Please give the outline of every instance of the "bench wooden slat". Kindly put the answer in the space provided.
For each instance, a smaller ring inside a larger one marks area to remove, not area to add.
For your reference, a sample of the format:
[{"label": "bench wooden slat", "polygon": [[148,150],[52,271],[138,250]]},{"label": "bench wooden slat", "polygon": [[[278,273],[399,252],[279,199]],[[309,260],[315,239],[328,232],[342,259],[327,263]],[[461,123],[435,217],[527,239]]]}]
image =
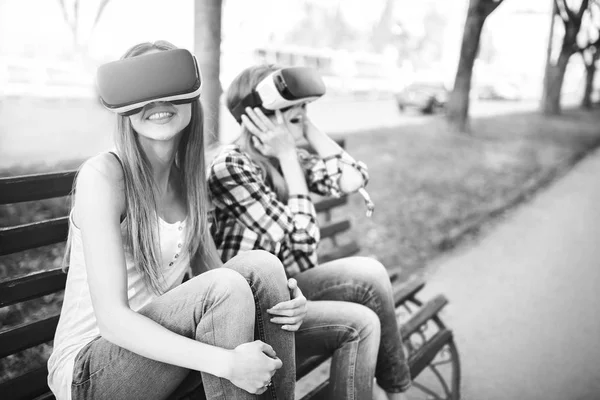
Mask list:
[{"label": "bench wooden slat", "polygon": [[334,249],[320,256],[319,257],[319,262],[324,263],[333,260],[354,255],[360,251],[360,247],[356,241],[351,241],[353,242],[340,246],[338,246]]},{"label": "bench wooden slat", "polygon": [[322,382],[303,397],[302,396],[301,400],[329,400],[331,399],[327,399],[327,391],[329,384],[329,379],[326,380]]},{"label": "bench wooden slat", "polygon": [[59,314],[55,316],[45,319],[13,328],[1,333],[0,334],[0,358],[16,353],[20,351],[52,340],[59,320]]},{"label": "bench wooden slat", "polygon": [[439,295],[429,301],[414,314],[412,314],[410,319],[400,327],[400,334],[403,339],[407,339],[410,335],[418,330],[420,326],[427,322],[430,319],[441,311],[448,302],[447,298],[443,295]]},{"label": "bench wooden slat", "polygon": [[0,384],[0,392],[3,400],[14,400],[29,399],[46,394],[49,390],[47,383],[47,376],[48,372],[46,367],[41,367],[4,383]]},{"label": "bench wooden slat", "polygon": [[15,253],[21,251],[66,241],[68,233],[68,217],[61,217],[39,222],[31,223],[9,228],[4,228],[0,229],[0,255],[5,255]]},{"label": "bench wooden slat", "polygon": [[10,281],[0,282],[0,307],[2,307],[57,292],[65,288],[67,275],[59,268],[47,271],[33,273]]},{"label": "bench wooden slat", "polygon": [[397,284],[397,276],[392,278],[393,286],[393,295],[395,302],[395,306],[398,307],[407,300],[412,297],[417,293],[425,286],[425,282],[420,278],[413,279],[401,284]]},{"label": "bench wooden slat", "polygon": [[65,171],[63,172],[22,176],[5,178],[0,178],[0,204],[6,204],[30,201],[66,196],[71,192],[76,171]]},{"label": "bench wooden slat", "polygon": [[409,365],[412,379],[415,379],[431,362],[443,347],[453,339],[453,332],[447,329],[443,329],[438,332],[420,348],[409,358]]},{"label": "bench wooden slat", "polygon": [[325,225],[325,226],[321,227],[320,231],[322,239],[337,235],[338,234],[347,231],[351,225],[349,220],[343,220],[345,221],[340,221]]},{"label": "bench wooden slat", "polygon": [[348,196],[344,196],[339,198],[328,198],[318,201],[315,205],[315,209],[318,213],[327,211],[333,208],[347,204],[348,200]]}]

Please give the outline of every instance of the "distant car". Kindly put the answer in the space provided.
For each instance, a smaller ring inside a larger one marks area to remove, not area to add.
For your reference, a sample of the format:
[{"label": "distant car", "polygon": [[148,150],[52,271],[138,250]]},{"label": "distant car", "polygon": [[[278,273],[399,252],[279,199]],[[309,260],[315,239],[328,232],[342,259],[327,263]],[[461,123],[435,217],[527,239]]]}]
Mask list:
[{"label": "distant car", "polygon": [[448,91],[442,82],[414,82],[395,94],[397,105],[402,112],[407,108],[415,108],[419,110],[423,113],[432,113],[438,109],[443,109],[446,104],[448,96]]},{"label": "distant car", "polygon": [[497,100],[518,101],[522,99],[522,95],[521,92],[516,84],[507,82],[497,82],[492,84],[486,84],[476,87],[477,95],[477,99],[488,100]]}]

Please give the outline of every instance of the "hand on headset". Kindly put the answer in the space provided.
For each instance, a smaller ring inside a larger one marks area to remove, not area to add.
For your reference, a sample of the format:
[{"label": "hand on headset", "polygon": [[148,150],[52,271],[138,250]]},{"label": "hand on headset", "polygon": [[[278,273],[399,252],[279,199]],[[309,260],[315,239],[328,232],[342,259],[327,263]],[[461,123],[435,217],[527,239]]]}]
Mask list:
[{"label": "hand on headset", "polygon": [[276,109],[275,113],[277,122],[273,123],[258,107],[253,109],[246,107],[246,115],[241,115],[242,124],[253,136],[253,145],[264,155],[279,158],[285,157],[296,152],[296,145],[292,134],[288,128],[285,122],[281,111]]}]

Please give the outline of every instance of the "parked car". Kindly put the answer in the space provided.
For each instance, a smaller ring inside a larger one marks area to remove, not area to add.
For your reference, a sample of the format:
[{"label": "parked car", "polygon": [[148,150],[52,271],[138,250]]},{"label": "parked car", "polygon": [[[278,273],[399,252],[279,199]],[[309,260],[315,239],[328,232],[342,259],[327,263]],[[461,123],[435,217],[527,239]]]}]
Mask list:
[{"label": "parked car", "polygon": [[476,87],[477,98],[484,100],[497,100],[518,101],[522,99],[522,95],[520,89],[516,84],[508,82],[496,82],[490,84],[478,85]]},{"label": "parked car", "polygon": [[407,108],[415,108],[419,110],[423,113],[432,113],[438,109],[443,109],[446,104],[448,96],[448,91],[442,82],[414,82],[395,94],[396,101],[400,111],[404,111]]}]

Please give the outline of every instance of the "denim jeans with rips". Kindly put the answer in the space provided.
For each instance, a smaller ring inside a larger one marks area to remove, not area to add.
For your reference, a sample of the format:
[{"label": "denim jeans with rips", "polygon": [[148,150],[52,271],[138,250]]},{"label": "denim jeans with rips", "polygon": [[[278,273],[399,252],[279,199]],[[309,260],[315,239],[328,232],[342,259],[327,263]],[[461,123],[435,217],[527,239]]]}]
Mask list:
[{"label": "denim jeans with rips", "polygon": [[322,354],[333,355],[328,399],[371,399],[373,378],[375,376],[379,385],[389,393],[405,392],[411,386],[411,378],[398,327],[391,283],[386,269],[374,259],[363,257],[349,257],[325,263],[294,276],[301,290],[309,301],[308,313],[296,336],[296,357],[299,370]]},{"label": "denim jeans with rips", "polygon": [[215,346],[232,349],[243,343],[259,339],[271,345],[284,366],[276,372],[267,391],[259,397],[240,389],[226,379],[149,359],[122,348],[100,337],[87,344],[77,355],[73,376],[72,400],[95,399],[195,399],[204,393],[208,399],[293,399],[295,383],[294,335],[271,323],[265,323],[267,309],[280,302],[289,300],[289,293],[282,265],[277,258],[264,251],[252,251],[240,255],[227,262],[224,267],[206,272],[184,283],[159,297],[138,312],[176,333]]}]

